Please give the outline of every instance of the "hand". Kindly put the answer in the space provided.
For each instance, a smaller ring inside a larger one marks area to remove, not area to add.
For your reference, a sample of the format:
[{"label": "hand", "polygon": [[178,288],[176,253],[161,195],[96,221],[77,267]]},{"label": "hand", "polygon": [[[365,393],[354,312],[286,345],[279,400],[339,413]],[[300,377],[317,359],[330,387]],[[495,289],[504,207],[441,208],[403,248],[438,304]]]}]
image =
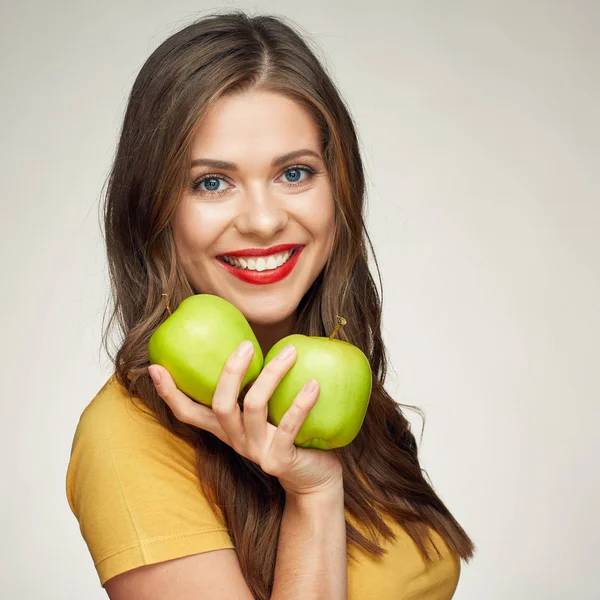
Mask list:
[{"label": "hand", "polygon": [[229,358],[222,371],[210,407],[194,401],[178,389],[168,371],[159,365],[150,365],[148,369],[159,395],[170,407],[174,414],[180,421],[211,432],[241,455],[258,464],[264,472],[278,478],[286,492],[300,495],[317,493],[342,488],[342,469],[340,461],[332,451],[299,448],[294,445],[294,441],[311,408],[315,405],[319,394],[318,383],[312,380],[306,384],[296,397],[277,427],[267,421],[269,399],[279,383],[295,362],[296,356],[295,348],[289,344],[277,357],[266,365],[245,396],[241,412],[238,402],[241,383],[251,360],[254,350],[251,342],[243,342]]}]

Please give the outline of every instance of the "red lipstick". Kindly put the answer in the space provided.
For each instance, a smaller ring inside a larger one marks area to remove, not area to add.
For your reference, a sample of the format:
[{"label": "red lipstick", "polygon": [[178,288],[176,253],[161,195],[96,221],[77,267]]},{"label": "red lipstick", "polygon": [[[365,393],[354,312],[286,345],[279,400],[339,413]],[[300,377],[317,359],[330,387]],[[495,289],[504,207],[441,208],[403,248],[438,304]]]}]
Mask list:
[{"label": "red lipstick", "polygon": [[294,248],[298,248],[300,244],[280,244],[267,248],[251,248],[239,250],[224,253],[220,256],[245,257],[260,257],[280,253]]},{"label": "red lipstick", "polygon": [[[300,246],[292,244],[283,244],[264,249],[260,248],[247,249],[228,253],[217,257],[219,264],[235,277],[244,282],[259,285],[263,285],[275,283],[285,278],[292,272],[298,261],[304,246]],[[261,271],[237,268],[223,261],[221,256],[244,257],[255,257],[268,256],[289,250],[294,249],[293,253],[285,263],[280,266],[273,269]]]}]

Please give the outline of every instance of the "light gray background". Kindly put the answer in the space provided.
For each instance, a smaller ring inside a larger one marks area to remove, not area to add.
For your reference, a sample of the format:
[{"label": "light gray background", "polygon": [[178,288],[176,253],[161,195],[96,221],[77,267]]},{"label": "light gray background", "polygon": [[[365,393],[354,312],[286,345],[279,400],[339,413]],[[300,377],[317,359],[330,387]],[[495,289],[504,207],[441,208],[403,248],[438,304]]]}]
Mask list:
[{"label": "light gray background", "polygon": [[[1,597],[9,599],[100,599],[105,597],[63,488],[72,437],[80,414],[111,372],[109,361],[99,350],[102,316],[108,285],[98,222],[98,200],[109,166],[128,94],[137,72],[152,50],[176,28],[207,9],[236,6],[287,15],[312,34],[325,55],[358,123],[370,185],[370,225],[384,278],[385,335],[394,369],[388,385],[400,402],[421,406],[428,416],[420,456],[438,492],[479,547],[475,560],[463,569],[456,599],[537,600],[597,598],[598,509],[600,280],[599,201],[600,11],[598,2],[537,0],[356,2],[290,1],[207,4],[199,1],[45,2],[2,2],[0,23],[1,207],[2,292],[0,296],[2,382],[1,421],[2,486]],[[422,421],[409,411],[418,435]]]}]

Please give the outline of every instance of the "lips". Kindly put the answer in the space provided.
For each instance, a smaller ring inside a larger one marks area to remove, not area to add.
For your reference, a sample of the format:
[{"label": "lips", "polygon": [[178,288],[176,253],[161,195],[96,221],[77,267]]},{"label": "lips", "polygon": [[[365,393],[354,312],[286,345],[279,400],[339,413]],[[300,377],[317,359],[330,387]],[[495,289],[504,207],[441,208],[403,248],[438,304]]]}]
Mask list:
[{"label": "lips", "polygon": [[302,244],[281,244],[266,248],[250,248],[228,252],[219,256],[244,257],[262,257],[271,255],[293,249],[298,248]]},{"label": "lips", "polygon": [[217,257],[218,262],[231,274],[243,282],[259,285],[263,285],[277,282],[285,278],[291,273],[298,261],[304,246],[295,244],[282,244],[268,248],[251,248],[229,252]]}]

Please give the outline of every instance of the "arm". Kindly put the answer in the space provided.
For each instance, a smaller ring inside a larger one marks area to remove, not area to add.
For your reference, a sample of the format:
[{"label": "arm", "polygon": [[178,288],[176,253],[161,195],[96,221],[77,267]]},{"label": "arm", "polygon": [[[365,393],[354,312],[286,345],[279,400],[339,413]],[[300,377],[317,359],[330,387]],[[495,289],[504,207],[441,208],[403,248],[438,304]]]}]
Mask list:
[{"label": "arm", "polygon": [[[295,360],[295,349],[289,347],[267,364],[244,398],[244,411],[240,411],[238,400],[239,391],[252,354],[243,349],[249,345],[244,343],[229,358],[222,372],[210,407],[193,401],[179,390],[167,370],[157,365],[148,367],[159,394],[168,404],[179,420],[211,432],[239,453],[257,464],[267,473],[278,478],[287,495],[279,536],[273,583],[272,600],[345,600],[347,596],[346,542],[342,467],[335,453],[314,449],[296,448],[294,441],[299,429],[317,400],[319,391],[318,385],[307,385],[299,392],[277,427],[267,421],[267,401]],[[111,600],[160,600],[167,596],[173,600],[201,600],[215,598],[222,600],[251,600],[253,595],[243,577],[237,556],[232,549],[223,549],[143,567],[120,575],[106,585]]]},{"label": "arm", "polygon": [[340,483],[339,489],[312,495],[287,494],[280,532],[273,587],[272,600],[284,599],[347,600],[347,590],[346,530],[345,526],[343,489]]},{"label": "arm", "polygon": [[[344,513],[343,488],[338,489],[311,495],[287,494],[280,533],[273,587],[272,600],[347,600],[346,535]],[[110,600],[202,600],[216,598],[223,600],[253,600],[252,595],[244,579],[234,549],[222,549],[137,568],[117,576],[105,583]]]}]

